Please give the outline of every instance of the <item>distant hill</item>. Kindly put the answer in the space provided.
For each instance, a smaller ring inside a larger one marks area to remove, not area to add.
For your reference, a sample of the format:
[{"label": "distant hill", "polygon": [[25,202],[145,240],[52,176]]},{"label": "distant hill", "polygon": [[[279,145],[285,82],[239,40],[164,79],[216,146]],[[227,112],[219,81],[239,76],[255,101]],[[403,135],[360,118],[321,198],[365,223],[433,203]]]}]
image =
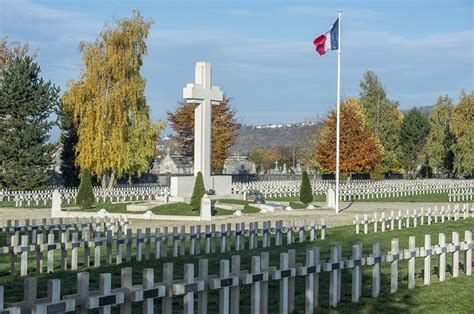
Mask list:
[{"label": "distant hill", "polygon": [[304,124],[306,123],[300,123],[296,124],[289,124],[281,125],[275,124],[271,125],[249,126],[243,125],[237,135],[237,140],[231,149],[231,153],[244,155],[254,148],[269,148],[277,146],[296,147],[303,145],[310,138],[310,134],[318,133],[322,128],[323,123]]},{"label": "distant hill", "polygon": [[[310,123],[277,124],[259,125],[254,126],[246,125],[242,125],[241,129],[238,131],[236,143],[232,146],[231,151],[232,154],[246,155],[251,150],[254,148],[271,148],[276,146],[291,147],[301,147],[310,139],[310,135],[319,133],[322,130],[323,122],[314,122]],[[429,113],[433,110],[434,106],[424,106],[416,108],[421,111],[424,116],[428,117]],[[174,143],[173,134],[160,140],[160,144],[163,145],[165,141],[169,140]],[[403,114],[407,114],[411,109],[402,109]]]}]

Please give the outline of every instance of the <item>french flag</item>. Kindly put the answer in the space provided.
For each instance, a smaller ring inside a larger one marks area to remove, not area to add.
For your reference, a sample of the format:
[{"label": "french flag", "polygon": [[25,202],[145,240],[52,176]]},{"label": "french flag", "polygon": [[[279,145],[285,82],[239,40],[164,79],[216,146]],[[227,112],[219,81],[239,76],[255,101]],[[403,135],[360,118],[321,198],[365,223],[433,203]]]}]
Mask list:
[{"label": "french flag", "polygon": [[323,55],[330,50],[337,50],[338,48],[339,24],[339,19],[337,19],[333,24],[330,30],[324,34],[323,34],[316,38],[313,42],[316,47],[316,51],[322,56]]}]

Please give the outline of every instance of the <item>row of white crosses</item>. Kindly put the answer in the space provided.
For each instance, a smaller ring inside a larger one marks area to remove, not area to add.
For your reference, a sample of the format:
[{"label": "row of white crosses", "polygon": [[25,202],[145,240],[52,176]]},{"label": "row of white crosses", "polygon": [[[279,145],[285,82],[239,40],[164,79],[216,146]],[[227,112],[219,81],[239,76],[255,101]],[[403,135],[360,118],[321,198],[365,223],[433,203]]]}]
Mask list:
[{"label": "row of white crosses", "polygon": [[[411,195],[418,195],[438,193],[450,193],[454,195],[452,191],[461,191],[462,196],[456,197],[468,199],[473,195],[468,193],[474,188],[474,180],[425,179],[427,180],[386,180],[380,181],[354,180],[350,182],[340,182],[340,200],[343,201],[373,199],[393,197],[399,197]],[[245,193],[248,195],[261,194],[265,197],[292,197],[299,195],[301,180],[280,180],[278,181],[266,181],[238,182],[233,184],[233,194],[241,194]],[[326,194],[327,190],[335,187],[335,181],[316,180],[312,182],[313,195],[320,195]],[[452,195],[453,202],[455,201]]]},{"label": "row of white crosses", "polygon": [[[301,180],[271,180],[267,181],[238,182],[233,183],[232,194],[239,194],[254,195],[261,194],[266,198],[281,197],[294,197],[299,195]],[[319,181],[312,181],[312,189],[314,195],[324,195],[333,184],[329,181],[317,180]]]},{"label": "row of white crosses", "polygon": [[449,202],[456,202],[473,201],[474,199],[474,188],[472,185],[471,187],[461,188],[456,188],[451,190],[448,195],[449,199]]},{"label": "row of white crosses", "polygon": [[390,214],[383,212],[374,212],[372,218],[369,218],[368,214],[364,214],[361,218],[357,213],[353,222],[356,234],[362,232],[366,234],[370,232],[383,232],[391,230],[400,230],[421,225],[431,225],[439,222],[442,223],[446,221],[462,219],[466,219],[470,217],[474,217],[474,210],[472,204],[468,204],[449,204],[446,206],[434,206],[434,209],[428,208],[425,210],[424,208],[402,211],[404,210],[398,210],[398,215],[395,215],[395,211],[391,209]]},{"label": "row of white crosses", "polygon": [[390,180],[371,182],[373,181],[362,181],[364,182],[353,181],[349,183],[343,183],[341,191],[341,201],[358,200],[380,198],[393,198],[411,195],[418,195],[442,193],[447,193],[453,188],[462,188],[474,186],[474,180],[457,180],[435,179],[430,179],[426,180]]},{"label": "row of white crosses", "polygon": [[[183,279],[174,279],[173,263],[164,263],[161,282],[155,282],[154,269],[148,268],[144,269],[141,284],[133,285],[131,267],[123,268],[121,272],[121,286],[112,290],[111,273],[100,274],[99,291],[89,291],[89,273],[83,272],[77,274],[77,294],[61,296],[59,279],[49,280],[47,298],[37,299],[37,278],[25,278],[23,301],[12,303],[6,313],[16,313],[20,309],[26,313],[53,313],[73,311],[84,313],[93,309],[100,309],[101,313],[110,313],[112,307],[119,306],[122,313],[132,313],[134,304],[141,304],[144,313],[154,313],[157,299],[162,301],[162,313],[173,313],[180,310],[173,307],[173,298],[182,298],[182,312],[187,313],[206,313],[210,312],[229,313],[239,313],[241,304],[240,287],[250,286],[250,299],[242,304],[250,308],[251,313],[269,313],[270,281],[278,281],[278,313],[291,313],[295,311],[295,298],[304,298],[304,313],[314,313],[320,302],[320,274],[326,271],[329,275],[329,305],[336,308],[342,299],[342,271],[348,270],[352,273],[351,300],[354,304],[361,301],[363,267],[372,267],[372,297],[377,298],[381,291],[382,263],[390,263],[390,293],[399,291],[399,261],[408,260],[408,289],[416,288],[416,259],[423,259],[423,285],[431,285],[431,260],[437,256],[439,260],[437,272],[439,281],[444,281],[446,277],[447,254],[451,254],[451,276],[457,278],[461,273],[460,256],[464,252],[463,273],[468,276],[472,276],[472,252],[474,248],[471,231],[465,230],[464,241],[460,241],[458,232],[453,232],[451,242],[447,244],[445,234],[439,234],[438,245],[432,246],[431,235],[425,235],[423,247],[416,247],[414,236],[409,237],[408,249],[400,250],[398,237],[391,241],[391,250],[382,255],[380,241],[374,241],[371,255],[362,255],[362,246],[360,242],[352,245],[352,256],[343,258],[341,244],[331,247],[329,261],[321,260],[319,246],[307,250],[304,264],[296,263],[296,252],[293,248],[286,252],[280,253],[279,263],[275,266],[270,266],[270,254],[265,252],[251,258],[250,271],[241,270],[240,255],[232,256],[232,260],[220,260],[218,275],[209,275],[209,264],[207,259],[199,259],[197,275],[194,264],[184,264]],[[297,278],[304,279],[304,293],[296,295],[295,287]],[[209,292],[215,290],[219,291],[219,302],[209,305]],[[3,287],[0,287],[0,312],[3,306]]]},{"label": "row of white crosses", "polygon": [[[137,201],[154,200],[171,194],[169,187],[156,185],[139,185],[141,186],[117,187],[109,189],[104,189],[101,187],[93,187],[93,191],[97,201],[102,202],[122,202]],[[47,189],[49,190],[18,191],[0,190],[0,202],[5,201],[14,201],[16,207],[27,206],[33,206],[48,205],[52,203],[53,189]],[[65,201],[65,204],[75,204],[75,200],[77,195],[77,188],[60,188],[59,191],[63,200]]]},{"label": "row of white crosses", "polygon": [[247,229],[245,223],[237,223],[233,230],[231,224],[221,224],[220,231],[216,230],[216,224],[206,225],[203,231],[200,225],[191,226],[188,234],[185,226],[169,228],[156,228],[153,235],[150,228],[138,229],[134,237],[131,229],[105,230],[92,229],[87,226],[79,230],[68,229],[52,230],[36,233],[36,241],[32,242],[29,234],[16,234],[11,236],[10,245],[0,247],[0,255],[8,255],[10,259],[10,272],[13,277],[18,274],[18,263],[21,276],[26,276],[31,269],[29,262],[29,254],[36,257],[34,271],[41,274],[44,270],[44,259],[46,255],[46,271],[50,273],[55,271],[55,253],[60,251],[60,269],[64,271],[69,269],[74,271],[78,269],[80,263],[79,258],[81,252],[83,258],[82,267],[100,267],[103,262],[102,252],[105,248],[105,264],[120,264],[125,260],[130,263],[134,254],[136,261],[155,259],[168,256],[169,249],[173,257],[189,255],[209,254],[217,252],[221,253],[244,250],[246,246],[250,249],[264,248],[283,245],[284,237],[288,246],[296,242],[315,241],[318,237],[318,228],[321,240],[326,239],[326,224],[317,225],[314,221],[307,225],[304,221],[297,223],[290,221],[284,226],[282,221],[277,221],[273,224],[269,221],[265,221],[260,228],[258,222],[250,223]]},{"label": "row of white crosses", "polygon": [[72,232],[87,229],[94,232],[98,231],[103,232],[108,230],[112,231],[112,234],[119,230],[125,231],[129,226],[129,221],[127,217],[116,218],[112,217],[108,218],[100,218],[96,217],[86,218],[60,218],[56,219],[52,218],[48,219],[44,217],[39,224],[35,219],[30,220],[26,219],[22,222],[19,220],[6,220],[3,225],[0,225],[0,234],[4,233],[5,243],[6,245],[10,245],[12,237],[14,235],[17,242],[21,235],[28,235],[29,237],[28,241],[32,244],[36,244],[36,241],[38,232],[47,233],[45,232],[57,231],[61,232],[66,231]]}]

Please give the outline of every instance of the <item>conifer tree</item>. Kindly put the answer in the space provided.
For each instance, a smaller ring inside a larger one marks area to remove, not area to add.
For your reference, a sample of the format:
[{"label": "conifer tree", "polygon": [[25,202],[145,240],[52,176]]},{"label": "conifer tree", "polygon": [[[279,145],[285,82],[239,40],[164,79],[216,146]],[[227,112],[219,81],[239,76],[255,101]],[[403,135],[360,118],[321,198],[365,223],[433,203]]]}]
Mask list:
[{"label": "conifer tree", "polygon": [[429,130],[429,126],[427,118],[423,116],[421,112],[418,109],[414,108],[408,112],[403,121],[401,128],[401,144],[402,160],[404,167],[407,172],[413,172],[418,164],[422,161],[420,155],[424,146],[425,146]]},{"label": "conifer tree", "polygon": [[83,209],[87,208],[91,208],[95,202],[95,197],[93,193],[93,189],[91,179],[91,175],[89,170],[86,169],[81,172],[80,180],[80,184],[78,190],[78,192],[76,198],[76,203]]},{"label": "conifer tree", "polygon": [[302,181],[300,189],[300,201],[305,204],[310,204],[313,200],[313,196],[311,184],[308,175],[306,171],[303,171],[302,176]]},{"label": "conifer tree", "polygon": [[40,67],[27,55],[26,57],[15,57],[0,73],[1,80],[0,89],[0,186],[7,187],[11,189],[33,189],[43,187],[48,184],[49,178],[47,171],[53,162],[51,156],[54,146],[49,141],[49,131],[55,123],[49,116],[58,109],[59,89],[49,81],[45,82],[40,76]]},{"label": "conifer tree", "polygon": [[196,177],[195,184],[194,186],[190,204],[193,210],[198,210],[200,209],[201,201],[202,197],[206,194],[206,191],[203,179],[203,176],[201,172],[198,172],[197,176]]},{"label": "conifer tree", "polygon": [[64,186],[69,187],[77,187],[81,181],[79,180],[80,168],[75,164],[76,156],[75,145],[77,145],[78,139],[77,130],[73,122],[72,116],[69,112],[62,110],[60,113],[60,123],[61,131],[60,142],[62,146],[61,159],[61,165],[62,181]]}]

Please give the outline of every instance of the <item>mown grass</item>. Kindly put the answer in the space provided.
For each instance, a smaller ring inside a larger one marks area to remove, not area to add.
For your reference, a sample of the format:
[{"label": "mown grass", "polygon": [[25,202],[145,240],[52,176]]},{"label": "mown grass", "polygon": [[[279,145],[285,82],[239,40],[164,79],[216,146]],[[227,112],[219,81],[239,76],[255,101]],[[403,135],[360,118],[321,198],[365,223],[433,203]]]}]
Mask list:
[{"label": "mown grass", "polygon": [[[187,263],[194,263],[197,276],[198,259],[205,258],[209,260],[209,274],[218,274],[220,259],[228,259],[237,254],[241,256],[242,269],[249,270],[251,258],[265,251],[270,253],[270,266],[279,266],[279,253],[292,249],[296,249],[296,263],[304,263],[306,249],[316,246],[320,246],[322,259],[328,259],[330,250],[333,245],[340,243],[343,248],[343,256],[347,257],[352,255],[352,245],[360,241],[363,245],[363,254],[371,254],[373,240],[380,240],[383,254],[390,249],[390,242],[393,237],[399,237],[401,249],[407,249],[409,236],[416,236],[416,247],[422,247],[425,233],[432,235],[432,245],[438,244],[438,233],[445,233],[449,243],[453,231],[459,232],[462,240],[465,231],[474,229],[474,219],[450,221],[443,224],[427,225],[396,231],[355,235],[353,226],[334,227],[327,230],[327,239],[270,248],[195,256],[171,257],[140,262],[132,261],[118,265],[104,266],[97,269],[89,269],[91,276],[91,290],[98,289],[99,273],[107,272],[112,274],[113,287],[120,287],[120,268],[125,267],[133,267],[133,284],[141,284],[143,268],[153,268],[155,272],[155,282],[159,282],[162,277],[163,262],[173,262],[175,278],[182,278],[183,266]],[[382,271],[381,296],[377,299],[371,299],[372,268],[369,266],[363,267],[363,288],[361,302],[357,304],[350,304],[351,285],[351,270],[342,270],[342,301],[336,309],[328,309],[328,273],[322,272],[320,280],[320,307],[321,312],[360,313],[406,313],[410,312],[431,313],[468,313],[472,308],[472,295],[474,291],[474,276],[468,277],[460,270],[461,278],[454,279],[448,274],[445,282],[439,283],[436,274],[439,259],[433,257],[431,266],[432,286],[422,287],[422,258],[416,259],[416,289],[407,291],[407,261],[399,262],[399,293],[390,294],[390,265],[383,262]],[[23,278],[8,276],[9,260],[8,256],[2,256],[0,260],[0,284],[5,287],[5,303],[21,300],[23,296]],[[38,297],[45,297],[47,289],[47,279],[60,278],[62,294],[71,294],[76,292],[76,273],[69,271],[56,271],[52,274],[31,274],[38,277]],[[278,281],[269,281],[269,313],[278,312]],[[304,278],[296,277],[296,309],[301,312],[304,307]],[[241,313],[250,313],[250,286],[245,286],[240,288]],[[211,291],[209,295],[209,313],[218,313],[218,291]],[[174,297],[174,310],[179,311],[182,304],[182,298]],[[447,254],[448,272],[451,267],[451,254]],[[34,257],[30,257],[30,271],[34,270]],[[140,312],[140,305],[134,305],[134,312]],[[156,309],[160,310],[161,302],[155,302]],[[102,253],[102,261],[106,260],[104,247]],[[461,268],[464,260],[461,255]],[[59,260],[59,251],[55,256]],[[55,269],[59,267],[58,261]]]},{"label": "mown grass", "polygon": [[[347,200],[343,202],[448,202],[449,198],[448,193],[430,193],[432,194],[415,195],[411,195],[395,197],[391,197],[368,199],[359,199]],[[269,198],[266,200],[283,201],[299,201],[299,197],[284,197],[280,198]],[[314,195],[313,197],[315,202],[326,202],[326,195]]]},{"label": "mown grass", "polygon": [[[236,204],[245,205],[243,213],[258,213],[259,209],[256,208],[249,205],[250,203],[249,201],[241,200],[227,199],[219,200],[219,202],[223,203],[232,204]],[[289,205],[294,209],[304,209],[308,206],[296,200],[292,201],[289,201]],[[284,201],[286,200],[278,199],[268,199],[267,201],[271,202],[272,200],[275,201]]]},{"label": "mown grass", "polygon": [[[190,205],[190,204],[182,202],[175,203],[170,203],[156,206],[150,209],[154,214],[161,215],[167,215],[190,216],[199,216],[199,211],[193,210]],[[74,210],[86,212],[96,212],[101,209],[105,209],[110,213],[137,214],[141,214],[147,211],[127,211],[127,205],[131,204],[133,203],[97,203],[91,208],[82,209],[76,208],[70,208],[70,210]],[[230,215],[233,213],[230,211],[219,208],[213,208],[212,215]],[[138,204],[144,202],[135,202],[132,204]]]},{"label": "mown grass", "polygon": [[[22,204],[21,208],[50,208],[52,204],[48,204],[44,205],[45,204],[34,205],[34,202],[32,201],[30,206],[27,205],[27,202],[23,202],[23,206]],[[0,208],[10,208],[15,207],[15,201],[0,201]]]}]

